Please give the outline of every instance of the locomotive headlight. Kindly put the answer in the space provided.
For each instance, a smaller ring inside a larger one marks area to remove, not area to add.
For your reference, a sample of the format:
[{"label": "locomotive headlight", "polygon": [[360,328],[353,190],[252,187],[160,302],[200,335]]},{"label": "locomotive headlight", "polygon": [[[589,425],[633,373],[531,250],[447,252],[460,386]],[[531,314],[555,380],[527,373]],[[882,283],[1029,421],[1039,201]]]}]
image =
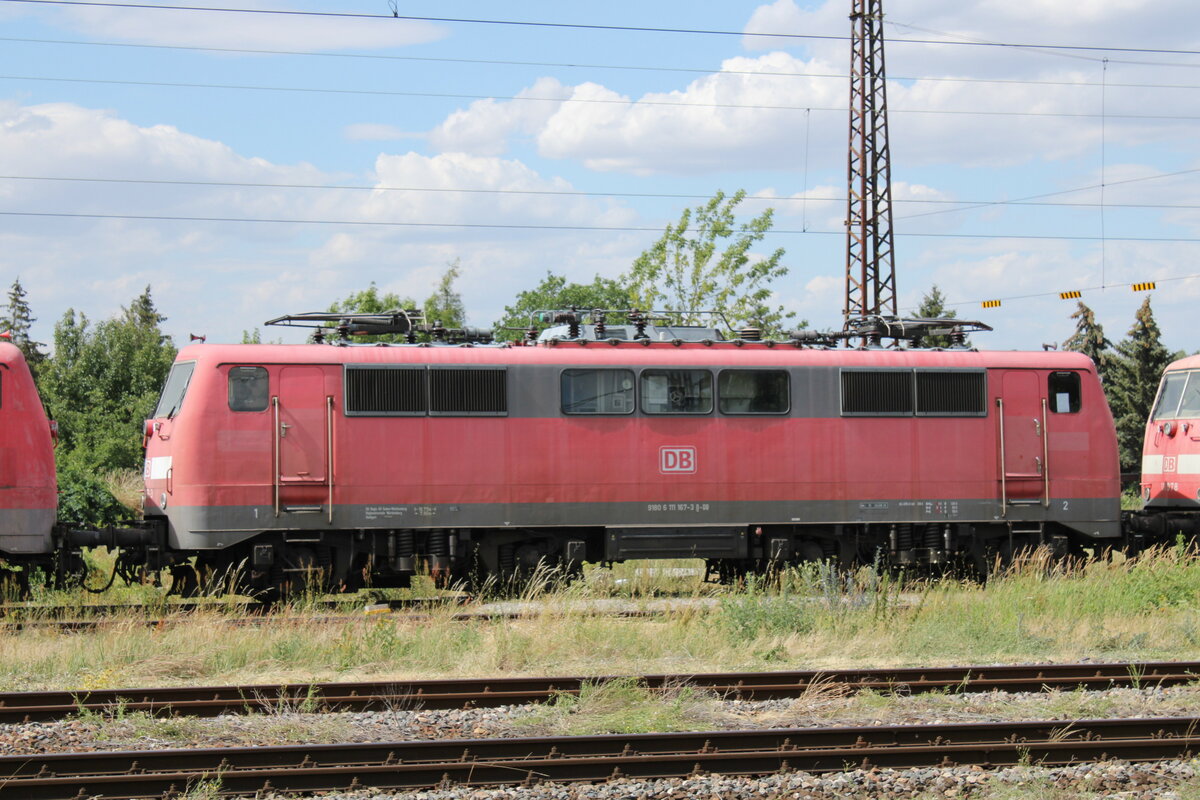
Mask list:
[{"label": "locomotive headlight", "polygon": [[166,492],[162,492],[160,496],[160,509],[167,509],[168,501]]}]

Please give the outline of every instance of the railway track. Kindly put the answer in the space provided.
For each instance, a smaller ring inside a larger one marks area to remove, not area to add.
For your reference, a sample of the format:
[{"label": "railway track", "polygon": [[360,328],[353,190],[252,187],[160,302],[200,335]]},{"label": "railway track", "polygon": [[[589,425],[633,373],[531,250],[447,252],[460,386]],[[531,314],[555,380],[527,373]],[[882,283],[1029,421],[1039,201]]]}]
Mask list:
[{"label": "railway track", "polygon": [[[526,704],[546,701],[559,694],[577,694],[584,684],[613,680],[615,676],[562,676],[558,677],[459,679],[412,681],[273,684],[226,686],[0,693],[0,722],[13,723],[62,719],[83,711],[100,713],[140,711],[156,715],[211,716],[285,709],[317,711],[358,711],[415,708],[438,709]],[[658,692],[686,685],[704,689],[729,699],[756,700],[798,697],[813,690],[874,691],[893,693],[1073,690],[1182,685],[1200,680],[1200,661],[949,667],[938,668],[647,675],[634,678],[642,685]]]},{"label": "railway track", "polygon": [[[375,606],[356,613],[314,615],[310,616],[274,615],[264,610],[248,616],[217,616],[210,618],[222,624],[238,626],[361,622],[369,614],[393,614],[392,618],[410,622],[437,621],[465,622],[476,621],[500,621],[559,616],[558,612],[536,609],[513,611],[480,610],[433,614],[426,611],[412,611],[406,609],[454,606],[465,601],[447,601],[417,605]],[[52,619],[0,620],[0,631],[16,632],[24,630],[51,630],[74,632],[100,629],[111,625],[134,623],[148,627],[160,628],[172,625],[194,624],[195,620],[188,612],[163,617],[119,615],[79,619]],[[675,612],[668,610],[645,610],[639,609],[601,610],[586,612],[587,616],[632,619],[663,617]],[[574,616],[580,616],[580,612],[567,612]]]},{"label": "railway track", "polygon": [[[209,611],[215,614],[248,615],[270,614],[280,610],[281,605],[254,601],[185,601],[148,604],[84,604],[78,605],[0,604],[0,622],[35,621],[59,621],[66,616],[72,617],[69,621],[89,621],[106,617],[133,618],[143,616],[161,619],[168,615],[183,615]],[[365,604],[367,608],[389,610],[404,610],[437,607],[469,603],[475,599],[468,595],[440,595],[434,596],[395,599]],[[329,600],[318,600],[303,603],[302,610],[327,611],[342,611],[364,606],[363,601]]]},{"label": "railway track", "polygon": [[220,793],[308,792],[366,787],[416,789],[445,784],[492,785],[555,781],[598,781],[620,777],[673,778],[708,772],[735,775],[759,775],[796,770],[818,773],[870,767],[893,768],[970,765],[997,767],[1022,763],[1057,765],[1112,759],[1143,761],[1190,757],[1200,749],[1200,717],[1021,722],[728,731],[688,733],[504,739],[415,741],[384,743],[0,756],[0,796],[36,800],[64,800],[99,795],[108,798],[172,797],[209,780]]}]

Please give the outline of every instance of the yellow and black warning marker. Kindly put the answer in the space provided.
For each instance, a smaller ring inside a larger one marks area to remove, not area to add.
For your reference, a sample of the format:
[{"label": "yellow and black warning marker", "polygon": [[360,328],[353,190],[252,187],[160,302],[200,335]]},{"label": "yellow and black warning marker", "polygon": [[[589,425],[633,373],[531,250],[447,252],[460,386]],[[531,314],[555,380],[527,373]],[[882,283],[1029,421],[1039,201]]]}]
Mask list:
[{"label": "yellow and black warning marker", "polygon": [[1068,300],[1081,298],[1082,294],[1080,291],[1074,290],[1069,291],[1059,292],[1060,299]]},{"label": "yellow and black warning marker", "polygon": [[982,301],[981,304],[983,308],[996,308],[1001,306],[1001,300],[990,300]]},{"label": "yellow and black warning marker", "polygon": [[1144,282],[1140,283],[1133,283],[1131,286],[1132,291],[1137,292],[1154,290],[1156,286],[1155,282]]}]

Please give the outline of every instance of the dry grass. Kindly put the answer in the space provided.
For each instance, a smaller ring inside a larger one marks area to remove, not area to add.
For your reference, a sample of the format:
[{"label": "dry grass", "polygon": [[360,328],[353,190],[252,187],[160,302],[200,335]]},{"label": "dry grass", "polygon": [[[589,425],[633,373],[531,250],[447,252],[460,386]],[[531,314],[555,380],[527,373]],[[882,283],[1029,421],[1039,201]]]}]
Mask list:
[{"label": "dry grass", "polygon": [[121,505],[133,511],[139,519],[141,518],[145,487],[142,473],[133,469],[114,469],[106,473],[102,479],[103,485]]}]

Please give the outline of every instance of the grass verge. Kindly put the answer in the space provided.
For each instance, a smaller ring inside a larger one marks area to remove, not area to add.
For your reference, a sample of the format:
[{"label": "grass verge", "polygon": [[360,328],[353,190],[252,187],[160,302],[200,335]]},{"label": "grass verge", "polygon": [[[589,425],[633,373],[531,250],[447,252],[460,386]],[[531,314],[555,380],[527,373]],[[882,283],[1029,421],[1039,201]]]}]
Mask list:
[{"label": "grass verge", "polygon": [[[530,616],[516,620],[460,622],[451,618],[460,608],[432,609],[418,619],[387,614],[348,622],[320,621],[297,605],[252,625],[233,625],[222,611],[194,613],[181,622],[150,628],[139,613],[92,630],[67,633],[39,628],[0,631],[0,689],[97,688],[160,684],[374,679],[497,674],[582,674],[601,675],[746,669],[827,668],[916,664],[979,663],[1055,660],[1188,659],[1200,656],[1200,560],[1181,547],[1147,553],[1128,562],[1096,562],[1066,573],[1033,560],[983,585],[947,581],[907,586],[864,569],[849,577],[815,567],[792,571],[775,580],[719,589],[697,584],[689,602],[664,617],[620,619],[593,615],[595,600],[613,597],[608,588],[589,579],[565,586],[552,584],[537,598]],[[623,601],[636,609],[652,602],[657,591],[646,585]]]}]

